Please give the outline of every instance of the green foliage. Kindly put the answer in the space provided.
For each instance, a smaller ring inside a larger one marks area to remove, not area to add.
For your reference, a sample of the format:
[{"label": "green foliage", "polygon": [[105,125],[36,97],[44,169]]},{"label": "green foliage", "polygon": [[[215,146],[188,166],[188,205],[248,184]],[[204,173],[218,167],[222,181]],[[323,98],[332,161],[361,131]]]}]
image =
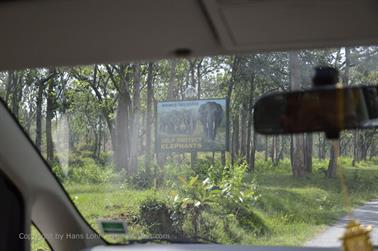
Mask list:
[{"label": "green foliage", "polygon": [[70,166],[66,177],[64,175],[60,167],[58,172],[61,179],[66,182],[76,183],[83,184],[98,184],[107,183],[112,180],[119,179],[120,176],[124,176],[120,173],[116,173],[112,167],[108,166],[101,166],[96,163],[93,159],[89,158],[82,158],[79,164],[74,165]]},{"label": "green foliage", "polygon": [[151,234],[156,234],[172,236],[173,235],[177,235],[177,228],[171,216],[172,211],[169,207],[165,201],[162,201],[155,198],[148,198],[140,203],[140,217],[143,223]]},{"label": "green foliage", "polygon": [[[207,172],[208,176],[205,180],[200,180],[199,176],[193,176],[188,179],[180,178],[181,183],[174,189],[179,193],[173,198],[173,205],[175,217],[178,221],[186,221],[190,221],[193,228],[191,233],[196,237],[206,234],[206,232],[201,232],[205,225],[210,225],[203,216],[206,212],[211,215],[220,216],[226,219],[226,216],[233,215],[238,219],[239,224],[255,234],[261,234],[268,231],[263,221],[253,210],[260,196],[257,190],[257,186],[248,172],[248,167],[246,163],[239,164],[241,165],[227,166],[222,168],[211,166],[210,165]],[[227,226],[226,221],[223,226]],[[209,236],[204,237],[209,238]]]},{"label": "green foliage", "polygon": [[255,161],[255,169],[258,170],[266,170],[273,169],[273,166],[271,161],[267,161],[261,158],[257,158]]},{"label": "green foliage", "polygon": [[162,167],[157,167],[156,175],[155,178],[159,180],[159,184],[162,184],[162,186],[167,187],[172,187],[180,181],[180,177],[189,177],[195,175],[195,173],[191,168],[190,163],[189,161],[184,159],[180,162],[172,161],[167,161],[167,163]]},{"label": "green foliage", "polygon": [[[182,178],[176,186],[166,188],[162,187],[156,190],[148,189],[135,189],[127,184],[118,184],[110,182],[105,184],[79,184],[72,182],[64,183],[72,199],[93,227],[97,228],[96,221],[99,217],[123,219],[128,223],[129,229],[128,239],[146,238],[155,234],[169,233],[171,238],[182,238],[231,244],[278,245],[301,245],[346,213],[338,179],[325,179],[323,174],[314,171],[314,175],[300,179],[291,177],[291,170],[286,167],[283,159],[278,166],[269,170],[259,170],[254,172],[252,177],[247,173],[243,173],[245,169],[245,164],[236,165],[232,168],[215,168],[208,165],[209,170],[208,175],[211,181],[215,180],[214,184],[209,181],[204,182],[206,177],[201,178],[196,175],[186,178]],[[378,196],[378,185],[377,165],[371,165],[361,162],[361,167],[351,167],[350,160],[346,159],[344,167],[352,204],[356,206],[365,201]],[[235,186],[242,180],[248,185],[252,179],[255,184],[254,193],[261,196],[248,207],[224,196],[221,199],[221,189],[216,189],[211,194],[208,188],[215,184],[221,187],[227,181]],[[108,241],[115,242],[124,241],[108,236],[104,236]],[[321,166],[323,161],[314,160],[314,166]],[[197,218],[191,217],[194,211],[201,211]],[[228,180],[231,174],[235,176],[234,181]],[[177,170],[175,175],[179,175],[180,166]],[[197,225],[197,230],[194,229],[194,221]],[[238,211],[230,210],[237,207]],[[176,203],[173,199],[177,195]]]},{"label": "green foliage", "polygon": [[144,189],[151,188],[154,184],[154,177],[152,173],[148,173],[143,166],[140,169],[139,167],[136,173],[136,174],[128,176],[127,181],[129,184],[131,186],[137,189]]},{"label": "green foliage", "polygon": [[340,156],[338,159],[338,163],[342,166],[352,166],[352,158],[351,158],[347,156]]},{"label": "green foliage", "polygon": [[173,217],[177,226],[182,226],[184,223],[184,221],[190,221],[192,228],[192,238],[198,238],[200,235],[200,228],[203,223],[203,219],[202,215],[205,210],[209,210],[212,203],[214,203],[214,199],[210,191],[207,187],[205,183],[199,180],[198,176],[193,176],[186,180],[180,176],[181,185],[175,188],[180,190],[173,200],[173,210],[174,208]]},{"label": "green foliage", "polygon": [[313,159],[312,162],[312,168],[313,172],[317,174],[321,174],[325,175],[328,167],[329,162],[328,158],[327,160],[325,159],[322,160],[318,159]]}]

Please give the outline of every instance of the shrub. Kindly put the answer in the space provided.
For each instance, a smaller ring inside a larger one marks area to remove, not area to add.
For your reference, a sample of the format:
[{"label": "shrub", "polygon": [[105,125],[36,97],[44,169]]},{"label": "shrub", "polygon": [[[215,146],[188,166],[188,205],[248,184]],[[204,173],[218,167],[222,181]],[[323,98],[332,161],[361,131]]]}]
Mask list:
[{"label": "shrub", "polygon": [[98,166],[94,160],[90,158],[82,158],[81,160],[82,164],[73,166],[69,169],[68,175],[66,179],[68,182],[72,182],[88,184],[93,184],[106,183],[116,177],[116,173],[115,173],[113,168],[104,166]]},{"label": "shrub", "polygon": [[262,218],[250,208],[248,207],[239,207],[238,211],[236,211],[236,218],[241,227],[245,228],[247,231],[251,232],[256,235],[262,235],[268,233],[269,231],[268,227],[265,224]]},{"label": "shrub", "polygon": [[128,182],[133,188],[140,189],[145,189],[149,188],[153,186],[154,180],[153,176],[151,173],[147,173],[145,169],[143,168],[139,168],[136,173],[128,178]]},{"label": "shrub", "polygon": [[328,168],[329,160],[327,159],[322,159],[324,160],[318,159],[313,159],[312,162],[312,168],[314,173],[319,173],[324,174]]},{"label": "shrub", "polygon": [[180,178],[181,184],[175,188],[178,192],[173,201],[173,209],[182,226],[184,221],[191,221],[192,230],[194,237],[198,237],[204,234],[200,231],[207,223],[203,216],[204,213],[210,213],[224,218],[228,215],[235,215],[238,220],[240,225],[251,230],[256,234],[261,234],[266,232],[267,228],[262,219],[252,211],[260,196],[257,190],[257,186],[251,177],[248,171],[248,165],[244,162],[233,166],[228,165],[223,168],[210,166],[207,171],[208,177],[202,181],[199,177],[199,175],[190,177],[189,179]]},{"label": "shrub", "polygon": [[272,162],[269,160],[265,161],[264,158],[256,158],[255,161],[255,168],[257,171],[262,170],[269,170],[273,168]]},{"label": "shrub", "polygon": [[190,164],[186,163],[178,164],[168,163],[162,167],[156,167],[158,168],[155,175],[155,179],[157,180],[158,186],[164,186],[169,188],[178,184],[180,179],[179,177],[188,177],[192,176],[196,173],[191,169]]},{"label": "shrub", "polygon": [[338,160],[340,162],[338,163],[345,167],[346,166],[352,166],[352,158],[345,156],[340,156]]},{"label": "shrub", "polygon": [[54,163],[52,166],[52,170],[55,175],[56,175],[60,182],[64,182],[66,180],[66,176],[63,171],[60,165],[58,164],[60,163]]},{"label": "shrub", "polygon": [[140,217],[143,223],[151,234],[168,235],[172,235],[172,234],[176,235],[179,231],[172,218],[172,211],[166,202],[158,200],[154,198],[149,198],[141,203],[140,208]]}]

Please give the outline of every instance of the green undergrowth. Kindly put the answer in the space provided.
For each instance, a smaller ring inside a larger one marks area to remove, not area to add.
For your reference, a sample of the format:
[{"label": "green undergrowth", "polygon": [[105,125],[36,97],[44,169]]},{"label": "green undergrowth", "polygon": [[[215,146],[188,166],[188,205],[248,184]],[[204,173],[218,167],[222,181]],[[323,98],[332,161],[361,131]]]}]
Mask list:
[{"label": "green undergrowth", "polygon": [[[192,172],[188,164],[170,173],[164,185],[145,188],[137,188],[126,181],[101,183],[96,184],[68,182],[64,185],[74,203],[95,230],[99,230],[96,223],[98,219],[121,219],[127,222],[129,231],[126,237],[104,237],[110,242],[124,242],[130,239],[148,238],[157,234],[167,234],[171,237],[193,239],[200,241],[232,244],[277,245],[300,246],[330,225],[346,213],[344,198],[338,178],[328,179],[322,170],[329,164],[326,160],[313,160],[313,174],[300,178],[292,178],[289,159],[284,160],[274,167],[260,158],[256,160],[257,169],[249,174],[238,167],[231,170],[213,167],[217,170],[200,171]],[[351,205],[355,207],[378,196],[378,163],[376,159],[366,162],[362,162],[353,167],[350,159],[341,157],[340,162],[345,174]],[[41,241],[33,241],[33,247],[41,247]],[[239,191],[244,191],[241,197]],[[172,164],[168,169],[173,170]],[[239,175],[240,179],[234,178]]]}]

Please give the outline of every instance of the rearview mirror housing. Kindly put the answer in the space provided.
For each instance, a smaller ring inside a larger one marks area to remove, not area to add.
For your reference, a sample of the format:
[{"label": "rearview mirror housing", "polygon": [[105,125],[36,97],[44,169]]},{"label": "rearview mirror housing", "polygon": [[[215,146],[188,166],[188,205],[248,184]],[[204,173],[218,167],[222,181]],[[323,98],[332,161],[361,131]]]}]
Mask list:
[{"label": "rearview mirror housing", "polygon": [[337,138],[340,131],[348,129],[373,128],[378,127],[378,86],[361,86],[357,87],[337,88],[331,87],[292,92],[274,93],[264,96],[257,101],[254,107],[254,128],[257,133],[270,135],[303,133],[314,132],[325,132],[328,138]]}]

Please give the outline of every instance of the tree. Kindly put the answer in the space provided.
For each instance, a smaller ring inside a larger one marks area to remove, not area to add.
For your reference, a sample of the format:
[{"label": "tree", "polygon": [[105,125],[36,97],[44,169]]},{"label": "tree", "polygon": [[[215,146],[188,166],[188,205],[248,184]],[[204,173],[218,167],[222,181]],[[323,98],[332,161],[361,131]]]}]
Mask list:
[{"label": "tree", "polygon": [[[305,173],[305,167],[304,150],[303,152],[304,146],[304,135],[292,135],[291,152],[291,156],[292,172],[294,177],[303,177]],[[291,89],[292,91],[300,89],[300,70],[299,53],[294,51],[289,52],[289,67],[290,75]]]},{"label": "tree", "polygon": [[147,82],[147,90],[146,111],[146,138],[145,159],[145,169],[147,174],[150,174],[150,170],[152,157],[152,134],[153,114],[152,109],[154,92],[153,87],[153,81],[154,63],[150,62],[148,65]]},{"label": "tree", "polygon": [[[227,97],[229,101],[230,128],[228,138],[231,163],[236,164],[246,161],[251,172],[256,168],[256,159],[261,156],[261,161],[267,160],[273,167],[280,166],[280,161],[290,157],[293,176],[298,177],[312,174],[313,152],[320,159],[329,159],[328,177],[334,177],[338,154],[353,157],[353,164],[375,157],[378,152],[376,145],[378,138],[375,130],[359,130],[342,133],[338,146],[329,143],[323,133],[288,136],[259,136],[253,129],[253,109],[255,101],[262,95],[277,91],[301,90],[303,88],[311,88],[311,76],[314,67],[318,65],[332,65],[342,72],[342,82],[348,86],[378,82],[378,50],[376,46],[317,50],[307,50],[286,53],[280,52],[232,56],[221,56],[185,59],[162,60],[152,63],[101,64],[52,69],[43,68],[4,72],[0,73],[0,95],[33,139],[37,146],[50,162],[54,161],[54,156],[60,157],[58,144],[53,141],[63,117],[68,120],[69,148],[76,158],[93,158],[97,164],[106,165],[108,157],[112,160],[117,171],[125,170],[129,176],[136,175],[139,167],[136,160],[144,158],[144,170],[150,175],[154,157],[153,146],[155,142],[154,125],[156,121],[153,106],[154,100],[181,100],[187,98],[184,91],[191,86],[197,90],[197,98]],[[188,154],[158,153],[156,156],[160,169],[155,171],[163,172],[166,162],[179,163],[187,160]],[[197,158],[203,158],[211,164],[218,165],[208,153],[192,154],[192,163],[196,162]],[[221,152],[221,164],[226,165],[226,152]]]},{"label": "tree", "polygon": [[36,147],[40,150],[41,150],[42,136],[42,116],[43,96],[45,88],[45,83],[49,81],[55,76],[55,72],[49,72],[46,76],[36,77],[36,85],[38,89],[36,101],[36,136],[35,141]]},{"label": "tree", "polygon": [[131,121],[131,126],[128,133],[130,139],[128,147],[129,147],[130,151],[129,167],[128,169],[129,173],[133,175],[137,169],[137,162],[138,148],[141,144],[140,137],[140,116],[141,110],[140,103],[141,81],[141,64],[134,64],[133,67],[133,97],[132,110],[130,115]]},{"label": "tree", "polygon": [[[54,91],[54,78],[50,78],[48,82],[47,96],[46,115],[46,146],[47,160],[51,163],[53,162],[54,156],[54,150],[52,134],[52,127],[51,123],[54,116],[54,111],[55,95],[56,95]],[[51,70],[52,73],[49,73],[55,75],[55,70]]]},{"label": "tree", "polygon": [[256,84],[255,83],[255,75],[254,62],[252,62],[252,67],[250,75],[249,97],[248,107],[247,138],[247,143],[246,141],[247,146],[246,150],[247,154],[247,160],[249,168],[249,171],[254,170],[255,164],[255,157],[256,145],[257,141],[256,134],[252,129],[253,119],[253,110],[255,95]]}]

